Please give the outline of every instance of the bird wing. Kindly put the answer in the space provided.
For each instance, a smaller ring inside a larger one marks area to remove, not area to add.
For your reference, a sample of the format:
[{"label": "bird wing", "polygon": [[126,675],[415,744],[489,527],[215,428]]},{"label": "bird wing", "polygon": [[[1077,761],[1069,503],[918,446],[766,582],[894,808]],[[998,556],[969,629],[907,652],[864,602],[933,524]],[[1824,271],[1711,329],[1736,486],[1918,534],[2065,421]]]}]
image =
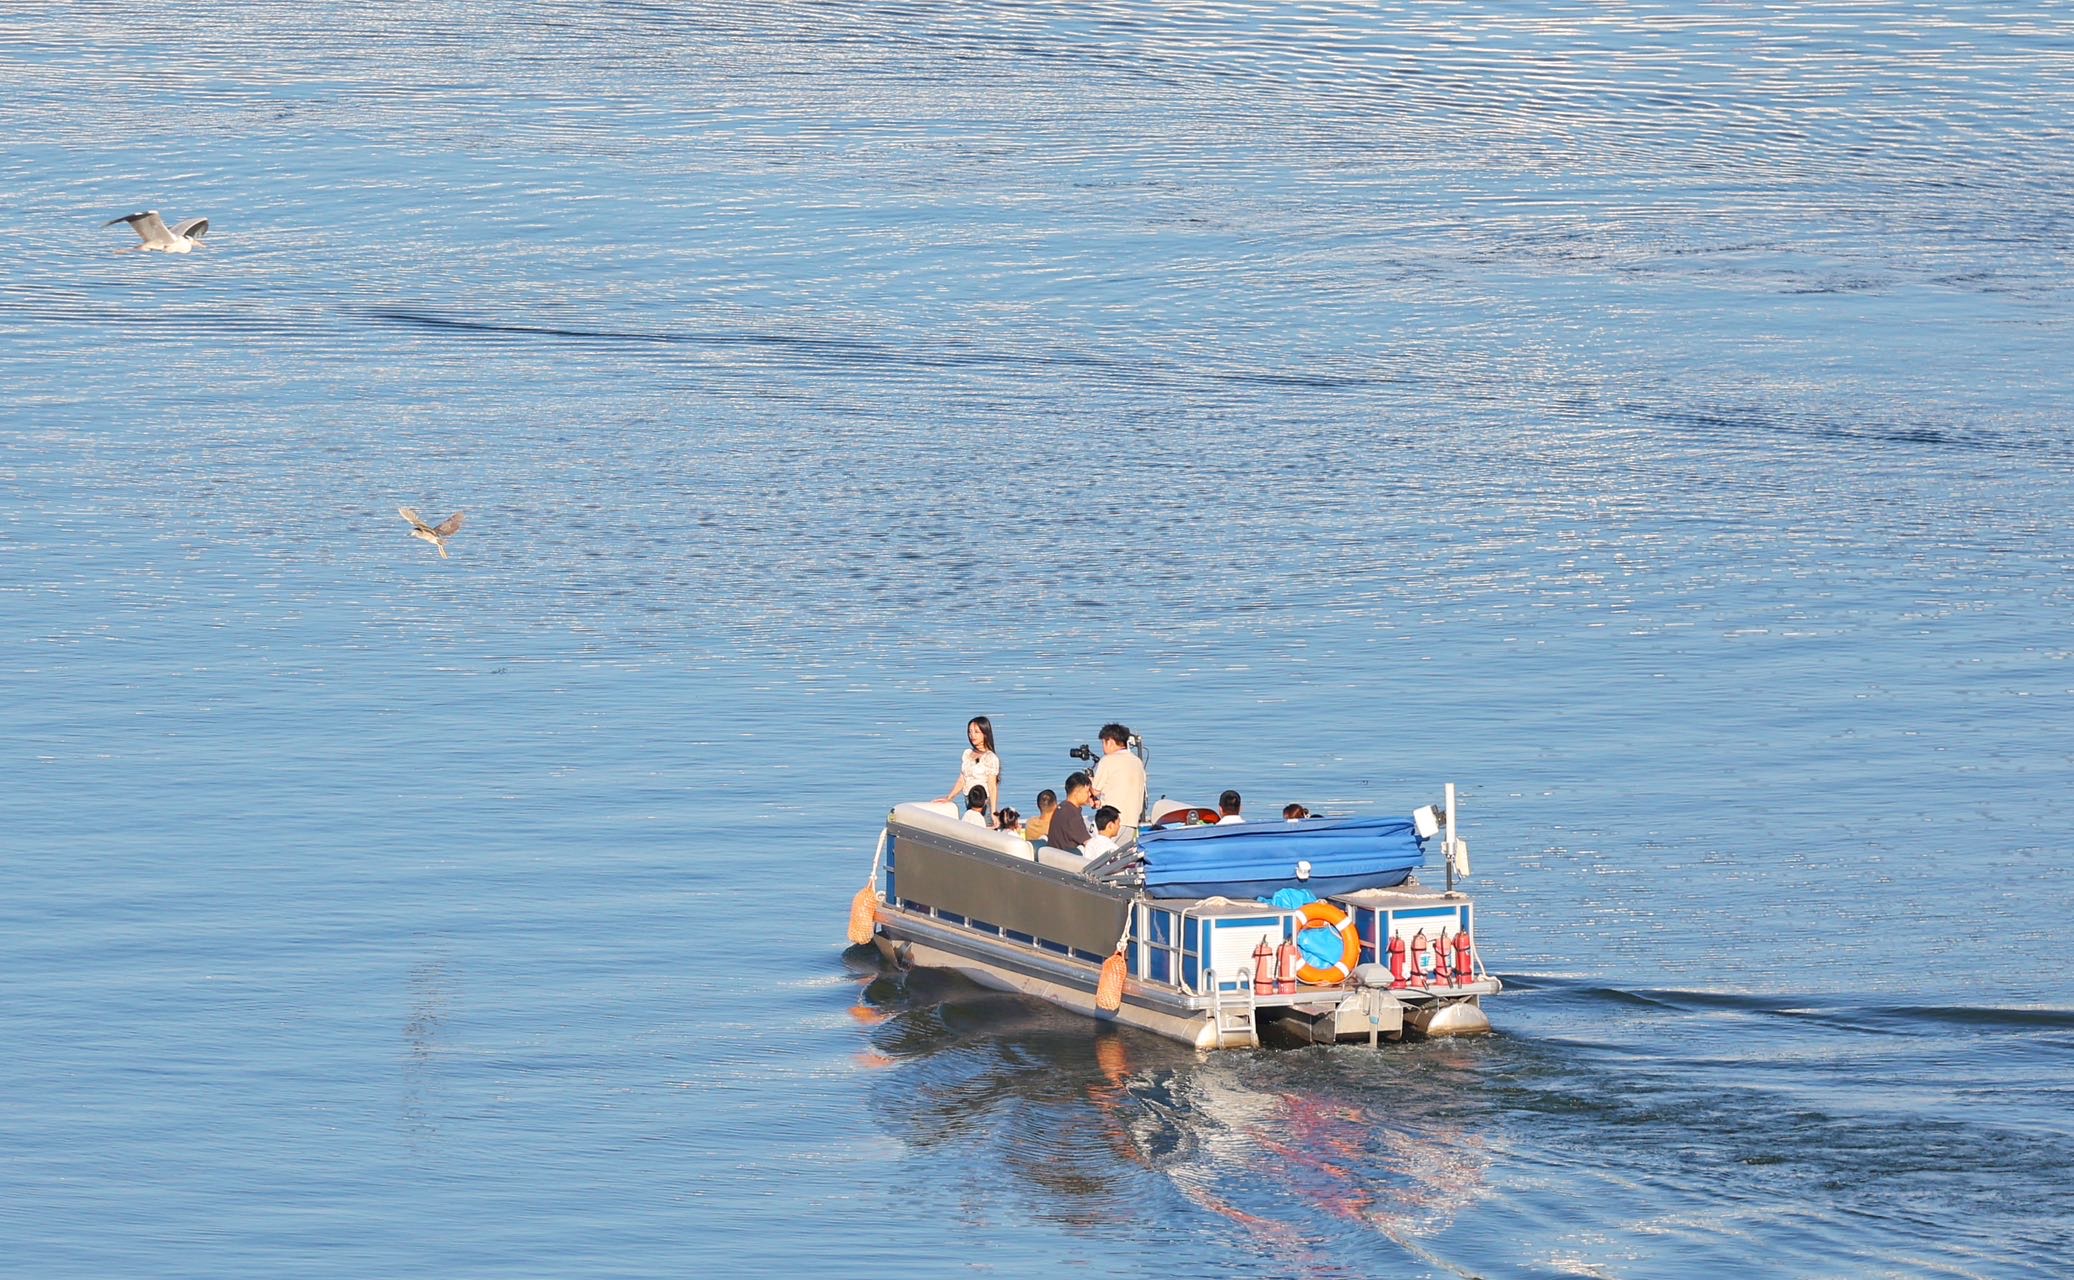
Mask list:
[{"label": "bird wing", "polygon": [[416,529],[431,532],[431,528],[418,514],[414,509],[407,507],[398,507],[399,514]]},{"label": "bird wing", "polygon": [[199,240],[207,234],[209,223],[208,218],[195,218],[176,224],[173,229],[173,234],[177,237],[186,237]]},{"label": "bird wing", "polygon": [[107,226],[123,223],[130,224],[146,244],[172,244],[174,239],[157,211],[147,211],[111,220]]},{"label": "bird wing", "polygon": [[457,511],[441,524],[432,530],[436,534],[442,537],[450,537],[462,527],[464,512]]}]

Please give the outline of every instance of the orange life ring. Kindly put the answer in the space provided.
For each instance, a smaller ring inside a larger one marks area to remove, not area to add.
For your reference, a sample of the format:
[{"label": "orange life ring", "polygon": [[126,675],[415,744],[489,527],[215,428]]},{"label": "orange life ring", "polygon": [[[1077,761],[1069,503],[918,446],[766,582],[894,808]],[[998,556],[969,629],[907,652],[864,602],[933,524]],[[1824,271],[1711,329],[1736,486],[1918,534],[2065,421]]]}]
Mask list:
[{"label": "orange life ring", "polygon": [[1316,986],[1335,985],[1346,979],[1359,962],[1360,944],[1357,926],[1347,912],[1329,902],[1319,900],[1301,907],[1302,922],[1296,930],[1296,938],[1309,928],[1324,927],[1338,930],[1342,940],[1342,958],[1329,968],[1320,969],[1306,962],[1296,975],[1303,984]]}]

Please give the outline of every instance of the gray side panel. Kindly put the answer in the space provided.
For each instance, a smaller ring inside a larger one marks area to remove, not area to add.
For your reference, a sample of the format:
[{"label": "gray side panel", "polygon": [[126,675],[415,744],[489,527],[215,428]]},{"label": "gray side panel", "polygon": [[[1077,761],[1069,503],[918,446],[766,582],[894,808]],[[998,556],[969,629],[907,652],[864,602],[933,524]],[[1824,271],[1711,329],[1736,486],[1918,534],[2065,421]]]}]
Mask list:
[{"label": "gray side panel", "polygon": [[1124,891],[1106,891],[1069,873],[1043,871],[1028,863],[1016,863],[984,853],[967,853],[926,843],[903,833],[896,836],[894,851],[899,897],[1104,956],[1115,949],[1124,926],[1129,900]]}]

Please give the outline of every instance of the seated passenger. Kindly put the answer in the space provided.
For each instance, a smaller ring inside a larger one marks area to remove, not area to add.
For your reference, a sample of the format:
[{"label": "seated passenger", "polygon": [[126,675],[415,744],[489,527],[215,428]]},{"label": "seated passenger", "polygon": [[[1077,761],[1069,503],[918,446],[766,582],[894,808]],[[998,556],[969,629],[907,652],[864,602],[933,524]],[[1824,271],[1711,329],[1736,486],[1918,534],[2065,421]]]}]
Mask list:
[{"label": "seated passenger", "polygon": [[1039,792],[1036,798],[1036,816],[1029,820],[1023,832],[1025,838],[1033,842],[1046,840],[1052,817],[1058,802],[1056,793],[1048,788]]},{"label": "seated passenger", "polygon": [[1023,819],[1015,809],[1005,806],[995,811],[996,824],[993,829],[999,834],[1010,837],[1015,841],[1014,855],[1033,861],[1037,860],[1037,851],[1025,835]]},{"label": "seated passenger", "polygon": [[984,828],[990,825],[987,818],[988,798],[986,788],[980,785],[973,785],[965,795],[966,809],[962,821]]},{"label": "seated passenger", "polygon": [[1288,821],[1297,821],[1313,816],[1303,805],[1292,803],[1285,806],[1282,816]]},{"label": "seated passenger", "polygon": [[1244,819],[1241,815],[1241,795],[1235,790],[1227,789],[1219,796],[1219,813],[1218,825],[1243,823]]},{"label": "seated passenger", "polygon": [[1077,854],[1091,837],[1082,808],[1092,797],[1091,781],[1086,773],[1076,771],[1067,778],[1063,787],[1064,799],[1053,811],[1046,836],[1047,843],[1054,848]]},{"label": "seated passenger", "polygon": [[1079,852],[1090,859],[1113,851],[1118,847],[1121,824],[1120,811],[1115,806],[1104,805],[1095,812],[1095,833],[1082,847]]}]

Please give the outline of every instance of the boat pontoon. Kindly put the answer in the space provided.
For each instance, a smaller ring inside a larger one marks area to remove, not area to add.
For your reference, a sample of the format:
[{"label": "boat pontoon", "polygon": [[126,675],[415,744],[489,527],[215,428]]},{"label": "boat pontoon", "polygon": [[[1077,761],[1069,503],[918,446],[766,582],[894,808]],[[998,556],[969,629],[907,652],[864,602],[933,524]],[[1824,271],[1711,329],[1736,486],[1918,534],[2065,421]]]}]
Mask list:
[{"label": "boat pontoon", "polygon": [[[1422,807],[1410,819],[1324,818],[1223,825],[1191,825],[1198,809],[1162,800],[1134,842],[1092,860],[961,821],[928,805],[903,804],[891,809],[853,919],[852,941],[871,941],[890,964],[952,969],[988,987],[1026,994],[1093,1017],[1138,1027],[1206,1049],[1259,1046],[1267,1034],[1312,1044],[1464,1034],[1490,1030],[1479,1001],[1502,987],[1482,966],[1471,901],[1454,887],[1456,872],[1466,870],[1466,845],[1456,835],[1452,784],[1442,807]],[[1427,888],[1413,878],[1434,835],[1442,835],[1447,887]]]}]

